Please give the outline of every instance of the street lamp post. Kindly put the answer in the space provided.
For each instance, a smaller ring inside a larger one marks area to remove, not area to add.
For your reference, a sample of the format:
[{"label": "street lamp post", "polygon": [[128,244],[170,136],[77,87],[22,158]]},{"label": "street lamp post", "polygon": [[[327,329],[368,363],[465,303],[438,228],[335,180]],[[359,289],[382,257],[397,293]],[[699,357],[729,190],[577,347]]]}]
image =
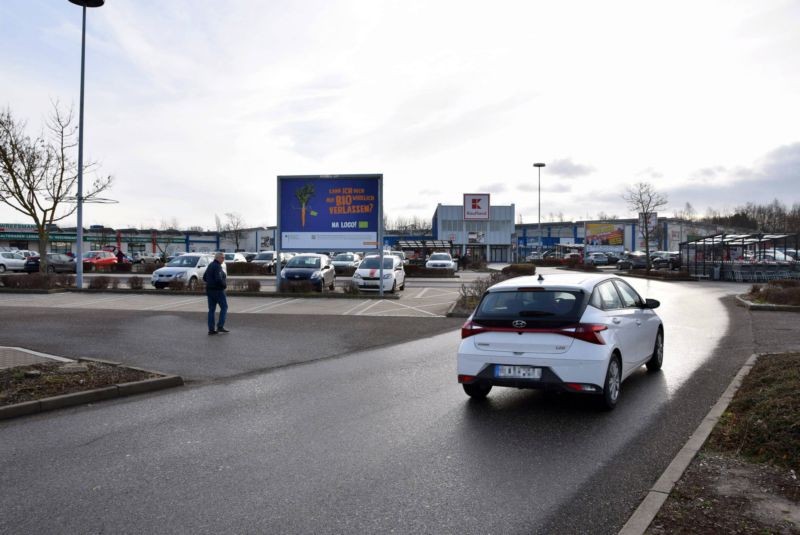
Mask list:
[{"label": "street lamp post", "polygon": [[81,55],[80,95],[79,110],[79,129],[78,152],[78,177],[77,175],[78,189],[76,198],[77,203],[76,254],[76,285],[78,289],[83,289],[83,264],[82,260],[83,238],[83,220],[82,216],[83,192],[83,137],[84,129],[83,125],[84,113],[84,89],[85,55],[86,11],[86,7],[96,8],[104,5],[105,0],[69,0],[69,2],[82,7],[82,32]]},{"label": "street lamp post", "polygon": [[541,225],[541,168],[546,166],[545,163],[535,163],[532,165],[538,169],[538,247],[539,259],[541,259],[542,251],[542,241],[543,241]]}]

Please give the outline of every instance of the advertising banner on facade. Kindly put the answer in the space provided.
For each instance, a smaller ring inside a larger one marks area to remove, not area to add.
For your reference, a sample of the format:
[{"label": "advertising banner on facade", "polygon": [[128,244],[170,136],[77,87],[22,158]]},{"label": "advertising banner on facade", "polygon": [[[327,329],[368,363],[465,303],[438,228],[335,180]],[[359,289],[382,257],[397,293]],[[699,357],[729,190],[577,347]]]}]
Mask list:
[{"label": "advertising banner on facade", "polygon": [[585,243],[587,252],[622,252],[624,249],[624,224],[620,223],[585,223]]},{"label": "advertising banner on facade", "polygon": [[464,194],[463,198],[464,220],[490,220],[490,194]]},{"label": "advertising banner on facade", "polygon": [[304,251],[323,251],[352,250],[359,251],[378,248],[379,226],[382,210],[382,175],[316,175],[312,176],[278,176],[278,220],[282,250]]}]

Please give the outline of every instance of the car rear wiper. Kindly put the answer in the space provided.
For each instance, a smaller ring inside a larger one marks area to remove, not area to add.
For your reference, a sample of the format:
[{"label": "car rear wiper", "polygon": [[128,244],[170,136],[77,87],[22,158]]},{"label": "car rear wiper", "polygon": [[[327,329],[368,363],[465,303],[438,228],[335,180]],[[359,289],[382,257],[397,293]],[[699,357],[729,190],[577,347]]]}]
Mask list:
[{"label": "car rear wiper", "polygon": [[551,312],[532,310],[526,310],[524,311],[520,311],[519,315],[523,317],[537,317],[554,316],[556,313]]}]

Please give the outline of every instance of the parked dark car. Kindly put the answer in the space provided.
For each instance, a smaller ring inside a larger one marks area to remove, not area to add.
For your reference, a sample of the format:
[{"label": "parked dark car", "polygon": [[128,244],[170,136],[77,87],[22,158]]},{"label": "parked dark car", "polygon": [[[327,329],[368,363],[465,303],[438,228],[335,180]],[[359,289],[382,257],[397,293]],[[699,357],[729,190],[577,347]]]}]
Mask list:
[{"label": "parked dark car", "polygon": [[281,284],[288,284],[305,282],[310,283],[315,290],[322,292],[326,286],[330,290],[335,289],[336,273],[329,256],[325,255],[310,253],[303,253],[295,256],[290,259],[280,273],[281,279]]},{"label": "parked dark car", "polygon": [[659,251],[651,255],[651,266],[655,269],[661,269],[665,268],[671,270],[680,268],[682,264],[680,253],[678,252]]},{"label": "parked dark car", "polygon": [[[73,259],[65,254],[47,253],[47,273],[76,273],[76,264]],[[24,271],[27,273],[36,273],[40,271],[40,256],[32,256],[27,259],[24,265]]]},{"label": "parked dark car", "polygon": [[644,252],[636,251],[623,256],[617,263],[617,269],[647,269],[647,257]]}]

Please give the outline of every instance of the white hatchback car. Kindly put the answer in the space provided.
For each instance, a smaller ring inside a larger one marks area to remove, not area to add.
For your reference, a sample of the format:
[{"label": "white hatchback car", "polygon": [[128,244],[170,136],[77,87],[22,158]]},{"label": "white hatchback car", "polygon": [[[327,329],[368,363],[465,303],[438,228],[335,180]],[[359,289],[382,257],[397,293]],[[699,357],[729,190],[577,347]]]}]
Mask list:
[{"label": "white hatchback car", "polygon": [[383,277],[381,285],[380,260],[380,255],[369,255],[362,260],[352,277],[352,281],[356,284],[359,290],[379,290],[382,285],[384,291],[394,292],[405,288],[405,271],[401,259],[393,255],[387,255],[383,257]]},{"label": "white hatchback car", "polygon": [[457,366],[458,379],[469,396],[483,399],[494,386],[558,390],[598,395],[605,409],[613,409],[618,402],[621,382],[643,364],[652,371],[660,370],[663,361],[664,331],[662,322],[654,310],[661,304],[653,299],[643,299],[626,281],[611,275],[581,274],[560,274],[519,277],[498,283],[487,290],[476,309],[462,327]]}]

